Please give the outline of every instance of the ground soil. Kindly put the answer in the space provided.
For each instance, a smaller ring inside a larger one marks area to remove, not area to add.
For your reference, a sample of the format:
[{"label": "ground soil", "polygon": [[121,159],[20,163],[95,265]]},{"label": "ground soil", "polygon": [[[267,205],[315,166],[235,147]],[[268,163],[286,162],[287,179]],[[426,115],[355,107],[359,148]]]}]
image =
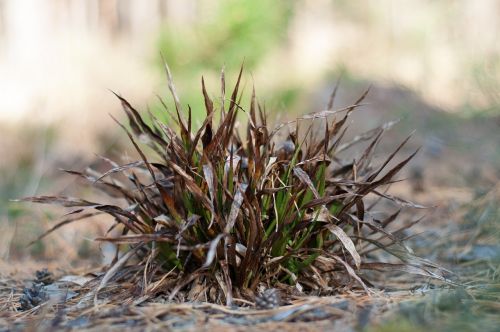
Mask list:
[{"label": "ground soil", "polygon": [[[68,275],[85,277],[90,272],[100,272],[92,260],[76,269],[70,264],[59,264],[56,254],[51,261],[45,257],[44,261],[29,259],[4,261],[0,267],[0,330],[53,330],[57,329],[108,330],[153,330],[168,329],[182,331],[216,330],[225,331],[283,330],[296,331],[318,331],[376,329],[401,308],[402,303],[421,300],[430,292],[440,287],[450,289],[454,287],[430,280],[409,278],[400,275],[382,276],[374,288],[374,294],[357,291],[344,293],[328,297],[298,296],[282,307],[270,310],[240,309],[201,303],[172,304],[160,299],[140,306],[117,304],[108,304],[101,307],[78,307],[88,300],[78,294],[81,289],[77,282],[57,281],[58,289],[77,294],[63,304],[52,301],[28,311],[21,311],[18,304],[23,290],[34,278],[34,271],[47,267],[53,273],[56,280]],[[459,247],[457,233],[461,223],[468,223],[462,212],[483,193],[497,189],[500,170],[500,133],[498,119],[479,117],[469,118],[446,112],[426,104],[410,92],[400,88],[375,85],[372,89],[368,106],[353,115],[351,126],[361,132],[383,122],[401,118],[401,123],[383,140],[379,150],[381,155],[397,146],[398,142],[412,130],[416,131],[406,153],[421,145],[422,150],[414,162],[403,175],[409,180],[393,186],[392,193],[434,208],[422,212],[409,211],[408,216],[424,216],[423,221],[413,230],[420,235],[410,241],[417,252],[438,261],[451,270],[463,271],[463,267],[456,261],[445,259],[452,252],[471,249],[471,245]],[[340,107],[354,100],[360,87],[354,86],[340,91],[338,101]],[[439,239],[457,240],[457,246],[443,246]],[[428,250],[434,245],[437,251]]]}]

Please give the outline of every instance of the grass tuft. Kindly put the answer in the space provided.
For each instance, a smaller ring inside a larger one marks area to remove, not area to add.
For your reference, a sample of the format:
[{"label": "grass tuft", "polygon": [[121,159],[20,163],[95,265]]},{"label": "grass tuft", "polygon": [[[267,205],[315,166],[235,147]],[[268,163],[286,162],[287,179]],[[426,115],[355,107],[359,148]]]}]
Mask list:
[{"label": "grass tuft", "polygon": [[[116,94],[128,119],[128,127],[116,120],[127,135],[141,159],[124,165],[108,160],[111,167],[106,173],[66,171],[83,178],[113,197],[121,197],[123,205],[100,203],[75,198],[47,196],[25,198],[25,201],[57,204],[74,209],[65,218],[39,238],[62,226],[98,214],[106,213],[114,218],[115,224],[111,229],[121,229],[121,236],[104,235],[96,240],[114,243],[119,247],[116,258],[96,287],[95,300],[111,281],[126,281],[135,285],[134,290],[121,295],[139,302],[164,294],[171,300],[200,300],[231,305],[251,302],[265,289],[289,287],[305,293],[328,294],[344,289],[360,288],[370,292],[370,284],[362,274],[367,270],[396,270],[443,279],[433,271],[434,264],[414,257],[398,235],[408,226],[393,227],[398,217],[398,212],[380,221],[371,215],[368,196],[390,200],[404,207],[422,208],[415,204],[386,194],[385,189],[416,152],[396,162],[395,158],[408,140],[403,141],[380,165],[372,165],[372,155],[382,136],[394,123],[387,124],[343,143],[346,121],[367,95],[367,90],[352,106],[339,110],[333,109],[336,88],[326,110],[305,115],[295,120],[272,127],[253,90],[248,108],[240,104],[242,68],[235,85],[227,100],[224,73],[221,77],[221,99],[215,102],[209,97],[203,78],[201,82],[206,114],[200,127],[195,131],[190,109],[185,112],[177,95],[169,68],[165,66],[169,87],[176,110],[164,109],[170,120],[167,124],[152,116],[147,120],[125,99]],[[368,142],[358,159],[341,158],[351,146]],[[382,250],[396,258],[398,262],[382,262],[372,253],[376,250]],[[246,119],[246,130],[239,130],[238,115]]]}]

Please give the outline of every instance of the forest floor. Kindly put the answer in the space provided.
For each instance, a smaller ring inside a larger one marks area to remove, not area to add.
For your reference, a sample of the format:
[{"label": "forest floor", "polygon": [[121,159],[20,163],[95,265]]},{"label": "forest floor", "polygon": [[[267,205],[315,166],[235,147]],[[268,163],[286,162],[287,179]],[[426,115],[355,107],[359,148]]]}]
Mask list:
[{"label": "forest floor", "polygon": [[[409,278],[404,274],[382,274],[375,277],[373,294],[354,291],[327,297],[297,296],[279,308],[268,310],[219,306],[205,303],[167,303],[162,297],[142,304],[126,303],[101,305],[96,308],[83,290],[92,286],[87,282],[103,271],[96,261],[78,266],[69,264],[64,249],[53,250],[42,259],[33,257],[0,261],[0,331],[73,329],[88,330],[148,330],[201,331],[205,330],[230,331],[278,330],[291,331],[336,331],[340,330],[395,331],[446,331],[469,330],[496,331],[500,325],[500,155],[500,119],[491,117],[467,117],[445,112],[427,105],[409,92],[399,88],[376,86],[372,89],[369,107],[354,114],[351,126],[361,132],[382,122],[401,118],[401,122],[384,140],[379,150],[388,150],[415,128],[416,132],[409,149],[422,145],[422,151],[403,176],[409,180],[393,185],[391,193],[433,207],[424,212],[407,211],[406,217],[425,217],[414,227],[409,245],[417,255],[433,261],[450,270],[451,284],[423,278]],[[27,290],[33,298],[42,291],[48,300],[31,309],[22,311],[20,300]],[[51,272],[50,280],[40,289],[33,288],[33,282],[45,277],[34,273],[44,268]],[[340,104],[356,95],[356,88],[347,86],[339,95]]]}]

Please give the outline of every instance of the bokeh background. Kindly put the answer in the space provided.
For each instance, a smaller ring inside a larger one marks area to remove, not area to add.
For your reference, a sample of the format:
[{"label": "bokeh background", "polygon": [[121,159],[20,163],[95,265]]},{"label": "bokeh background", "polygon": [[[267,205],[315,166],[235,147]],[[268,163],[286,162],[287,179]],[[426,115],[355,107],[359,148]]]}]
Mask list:
[{"label": "bokeh background", "polygon": [[[166,119],[157,96],[164,98],[172,107],[160,54],[168,61],[183,105],[191,105],[196,124],[204,113],[200,76],[204,75],[210,95],[218,97],[220,69],[224,66],[229,87],[234,81],[243,61],[245,67],[243,82],[248,95],[253,84],[272,120],[289,119],[304,113],[322,110],[337,80],[341,78],[335,109],[352,104],[363,91],[372,86],[365,105],[354,113],[349,123],[351,136],[390,121],[401,119],[379,145],[379,158],[399,144],[409,133],[414,132],[411,142],[402,153],[407,155],[419,147],[423,148],[401,177],[409,180],[392,185],[391,193],[435,208],[423,211],[411,211],[401,218],[407,221],[422,218],[411,234],[410,246],[420,255],[453,270],[466,286],[451,291],[434,289],[433,283],[418,285],[414,291],[428,294],[421,302],[401,303],[394,318],[384,320],[380,331],[498,330],[500,242],[500,1],[496,0],[298,0],[294,1],[276,0],[0,0],[0,275],[11,273],[14,279],[31,278],[33,270],[48,267],[63,274],[79,269],[85,273],[110,261],[115,248],[91,241],[106,231],[106,222],[99,220],[82,221],[54,232],[42,241],[27,245],[62,218],[66,210],[10,201],[25,196],[59,194],[95,199],[93,190],[59,169],[85,170],[88,165],[102,172],[109,168],[98,156],[106,156],[124,164],[135,154],[123,133],[109,116],[124,120],[120,105],[111,90],[125,97],[138,109]],[[392,206],[386,211],[396,211],[398,207]]]},{"label": "bokeh background", "polygon": [[248,91],[254,84],[259,98],[274,118],[291,118],[299,114],[321,110],[338,78],[342,77],[336,108],[348,105],[369,86],[373,86],[366,105],[352,120],[351,127],[355,134],[396,118],[402,120],[380,149],[395,147],[398,139],[416,130],[411,147],[422,146],[423,151],[406,174],[412,181],[396,188],[399,193],[438,205],[443,204],[449,211],[498,183],[500,157],[500,2],[493,0],[407,0],[349,1],[345,0],[249,1],[225,0],[0,0],[0,257],[4,262],[34,259],[47,265],[56,257],[61,268],[101,262],[103,253],[91,240],[95,233],[106,231],[96,223],[86,222],[56,233],[29,247],[25,246],[55,222],[63,212],[42,207],[9,202],[18,197],[45,194],[77,194],[92,198],[91,189],[75,189],[76,181],[60,172],[59,168],[83,170],[88,165],[99,167],[96,155],[114,156],[117,161],[127,157],[128,146],[124,136],[108,115],[123,119],[119,104],[110,89],[122,95],[138,108],[164,117],[157,96],[167,97],[167,87],[160,54],[169,62],[183,105],[190,104],[197,119],[203,114],[200,76],[205,75],[211,95],[218,95],[219,74],[224,65],[229,84],[234,83],[240,64],[245,63],[244,82]]}]

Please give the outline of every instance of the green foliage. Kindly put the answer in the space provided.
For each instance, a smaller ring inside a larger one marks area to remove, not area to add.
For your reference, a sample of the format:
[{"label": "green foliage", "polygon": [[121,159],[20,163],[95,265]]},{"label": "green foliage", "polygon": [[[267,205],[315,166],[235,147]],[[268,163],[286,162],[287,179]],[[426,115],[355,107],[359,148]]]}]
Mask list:
[{"label": "green foliage", "polygon": [[[169,60],[170,67],[181,74],[176,79],[177,84],[182,88],[182,99],[193,108],[193,122],[202,121],[204,116],[203,107],[204,101],[192,86],[202,72],[210,76],[220,71],[221,64],[225,65],[229,78],[238,75],[232,68],[238,68],[243,58],[246,68],[254,69],[261,60],[279,45],[286,41],[288,30],[288,24],[292,14],[293,3],[285,1],[272,1],[258,0],[252,1],[222,0],[213,7],[203,9],[208,13],[201,16],[200,20],[182,26],[182,30],[175,25],[165,24],[158,39],[158,57],[154,59],[155,64],[159,63],[159,53]],[[283,102],[286,107],[294,98],[293,88],[283,92],[283,98],[267,93],[265,97],[271,102]],[[152,112],[161,119],[163,115],[161,102],[152,103]],[[243,100],[248,100],[249,96],[243,96]],[[166,101],[169,107],[174,106]]]},{"label": "green foliage", "polygon": [[221,63],[225,63],[229,69],[237,66],[243,55],[247,67],[251,69],[276,43],[286,38],[287,24],[290,17],[292,4],[285,1],[270,2],[263,0],[248,1],[222,0],[213,8],[207,9],[208,14],[202,16],[201,20],[181,30],[168,26],[164,28],[159,41],[159,49],[169,61],[171,68],[183,67],[184,76],[193,73],[197,74],[202,70],[218,70]]}]

